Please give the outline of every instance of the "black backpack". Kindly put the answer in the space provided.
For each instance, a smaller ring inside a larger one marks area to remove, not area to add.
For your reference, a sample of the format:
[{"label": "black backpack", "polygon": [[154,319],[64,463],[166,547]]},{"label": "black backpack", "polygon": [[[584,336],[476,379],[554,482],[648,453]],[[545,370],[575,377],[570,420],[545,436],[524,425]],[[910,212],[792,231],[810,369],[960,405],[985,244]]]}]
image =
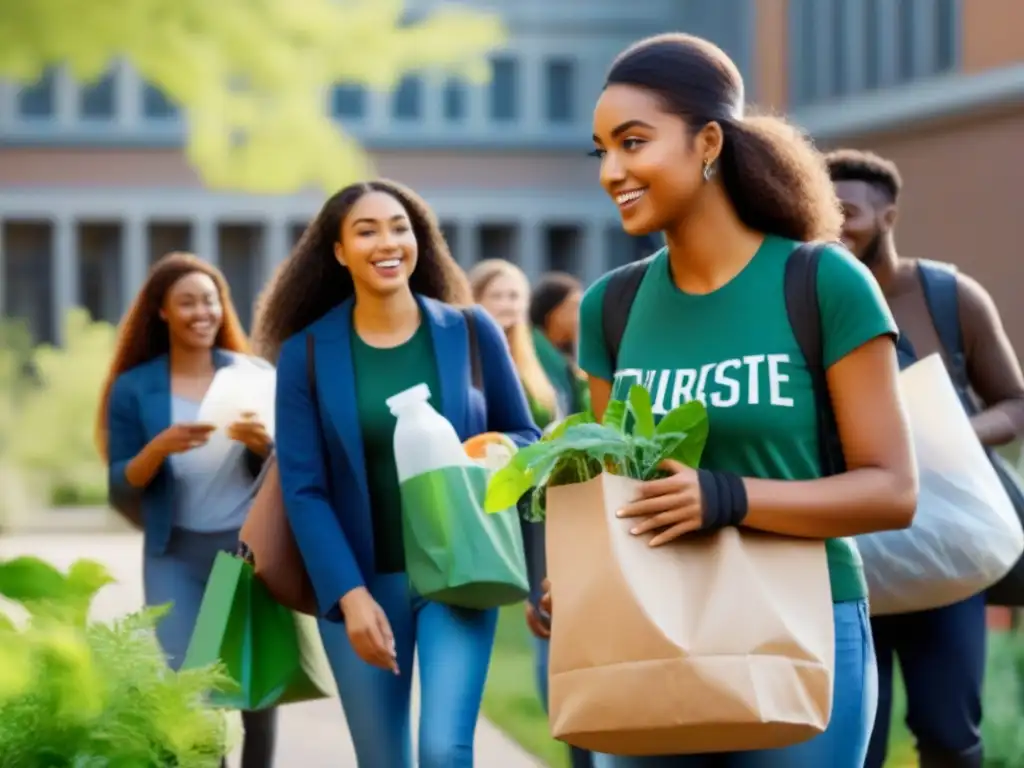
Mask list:
[{"label": "black backpack", "polygon": [[[918,260],[918,272],[930,316],[948,361],[947,369],[955,389],[968,415],[973,415],[981,411],[971,394],[960,324],[958,292],[955,266],[934,261]],[[999,581],[986,592],[987,602],[992,605],[1015,607],[1024,606],[1024,557]],[[984,448],[1020,519],[1024,524],[1024,488],[1009,464],[990,447]],[[901,335],[898,346],[901,367],[907,367],[918,359],[911,342]]]},{"label": "black backpack", "polygon": [[[810,242],[803,244],[793,251],[786,263],[784,281],[785,300],[789,321],[811,377],[817,415],[819,458],[823,477],[845,472],[845,461],[832,406],[824,368],[820,316],[817,289],[818,266],[825,243]],[[614,371],[632,305],[648,268],[658,253],[644,259],[621,267],[611,273],[604,293],[602,311],[604,337],[610,362]]]}]

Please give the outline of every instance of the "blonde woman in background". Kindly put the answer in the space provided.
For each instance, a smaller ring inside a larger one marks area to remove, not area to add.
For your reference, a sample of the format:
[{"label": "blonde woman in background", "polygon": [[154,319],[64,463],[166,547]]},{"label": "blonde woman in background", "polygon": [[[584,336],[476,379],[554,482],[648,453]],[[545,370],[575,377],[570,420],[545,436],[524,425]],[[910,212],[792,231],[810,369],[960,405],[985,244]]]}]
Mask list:
[{"label": "blonde woman in background", "polygon": [[476,264],[468,274],[474,298],[496,321],[505,333],[515,365],[528,398],[531,411],[537,426],[543,430],[545,426],[563,415],[559,413],[557,393],[544,371],[536,351],[528,318],[530,291],[528,279],[519,267],[503,259],[487,259]]},{"label": "blonde woman in background", "polygon": [[[505,334],[535,422],[541,430],[567,415],[567,403],[576,400],[575,393],[558,393],[539,358],[529,318],[530,302],[530,285],[525,273],[516,265],[501,259],[488,259],[478,263],[468,273],[474,299],[494,318]],[[547,708],[547,690],[550,619],[538,606],[541,593],[541,583],[546,570],[543,525],[524,523],[523,532],[530,570],[531,595],[525,606],[528,626],[535,639],[535,666],[537,682],[543,705]],[[589,768],[592,764],[590,753],[572,747],[572,768]]]}]

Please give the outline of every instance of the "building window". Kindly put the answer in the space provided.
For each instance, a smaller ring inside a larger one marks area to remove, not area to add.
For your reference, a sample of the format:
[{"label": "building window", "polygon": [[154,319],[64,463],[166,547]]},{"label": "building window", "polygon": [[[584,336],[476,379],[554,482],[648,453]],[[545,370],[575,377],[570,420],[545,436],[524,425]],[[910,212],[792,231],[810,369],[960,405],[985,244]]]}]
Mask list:
[{"label": "building window", "polygon": [[351,84],[342,84],[335,86],[332,92],[331,107],[331,112],[334,117],[356,119],[364,117],[366,109],[366,90],[362,86]]},{"label": "building window", "polygon": [[296,222],[290,223],[290,245],[294,248],[298,243],[308,227],[308,223]]},{"label": "building window", "polygon": [[218,226],[218,258],[219,266],[230,288],[234,304],[243,327],[250,330],[256,296],[262,281],[260,266],[263,249],[262,228],[258,225],[236,224],[228,224]]},{"label": "building window", "polygon": [[606,260],[605,269],[609,270],[650,256],[664,246],[664,238],[660,235],[651,235],[636,237],[630,235],[623,230],[621,224],[609,224],[605,231],[605,246]]},{"label": "building window", "polygon": [[458,80],[450,79],[445,82],[443,89],[443,110],[445,119],[450,122],[458,122],[465,118],[467,104],[466,103],[466,89],[464,83]]},{"label": "building window", "polygon": [[114,118],[116,113],[116,99],[117,81],[114,73],[108,73],[99,80],[80,89],[79,93],[81,117],[88,120],[110,120]]},{"label": "building window", "polygon": [[21,117],[32,119],[43,119],[53,117],[56,110],[56,78],[54,69],[48,69],[35,83],[22,88],[18,96],[18,111]]},{"label": "building window", "polygon": [[517,118],[518,108],[518,63],[515,59],[508,57],[499,57],[492,60],[492,78],[490,86],[490,115],[492,120],[502,122],[512,121]]},{"label": "building window", "polygon": [[897,50],[897,82],[906,82],[914,79],[916,72],[915,60],[917,53],[916,36],[915,3],[905,1],[897,3],[897,12],[898,24],[896,38],[899,42]]},{"label": "building window", "polygon": [[548,270],[565,272],[579,276],[583,268],[583,231],[581,227],[576,225],[550,225],[545,228],[546,267]]},{"label": "building window", "polygon": [[456,261],[460,261],[460,255],[457,251],[457,242],[459,230],[457,223],[450,221],[442,221],[440,224],[440,229],[451,254]]},{"label": "building window", "polygon": [[852,94],[939,75],[956,67],[956,43],[960,35],[959,0],[899,0],[804,0],[790,3],[790,37],[796,43],[790,53],[790,77],[793,105],[798,107],[822,103]]},{"label": "building window", "polygon": [[121,262],[124,257],[121,225],[114,223],[89,223],[78,225],[79,261],[79,285],[78,294],[93,320],[116,324],[121,316]]},{"label": "building window", "polygon": [[6,316],[20,319],[25,323],[34,343],[54,343],[56,330],[53,321],[53,262],[54,236],[52,224],[42,222],[17,222],[9,220],[3,223],[2,237],[5,248],[5,257],[2,263],[3,272],[0,276],[0,288],[4,293],[4,311]]},{"label": "building window", "polygon": [[493,223],[481,225],[477,231],[478,247],[477,252],[481,260],[495,258],[503,259],[518,264],[519,242],[519,227],[514,224],[501,224]]},{"label": "building window", "polygon": [[863,10],[865,18],[864,88],[870,90],[880,87],[882,80],[881,47],[880,43],[882,32],[881,28],[882,22],[880,11],[881,0],[864,0]]},{"label": "building window", "polygon": [[936,59],[935,64],[938,72],[948,72],[956,66],[958,49],[957,48],[958,31],[960,26],[959,11],[959,0],[936,0],[937,5],[935,22],[937,27],[936,32]]},{"label": "building window", "polygon": [[156,86],[146,84],[143,91],[143,114],[146,119],[161,120],[171,119],[177,117],[179,113],[178,107]]},{"label": "building window", "polygon": [[168,253],[179,251],[192,251],[192,225],[187,222],[149,223],[147,237],[149,245],[149,264],[151,265]]},{"label": "building window", "polygon": [[414,76],[407,76],[402,79],[394,93],[393,108],[393,117],[399,120],[415,120],[420,118],[422,107],[422,80]]},{"label": "building window", "polygon": [[546,73],[546,82],[547,90],[546,111],[547,121],[554,123],[571,123],[576,119],[575,110],[575,63],[570,60],[555,60],[547,62]]}]

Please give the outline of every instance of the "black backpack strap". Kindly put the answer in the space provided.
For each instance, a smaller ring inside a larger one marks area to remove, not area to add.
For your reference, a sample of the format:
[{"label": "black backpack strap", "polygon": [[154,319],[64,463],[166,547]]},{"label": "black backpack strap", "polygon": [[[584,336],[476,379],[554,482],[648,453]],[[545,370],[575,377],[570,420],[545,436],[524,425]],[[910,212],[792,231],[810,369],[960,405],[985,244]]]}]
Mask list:
[{"label": "black backpack strap", "polygon": [[789,257],[786,265],[784,286],[787,315],[796,340],[803,356],[811,379],[817,417],[817,430],[822,476],[831,476],[845,472],[845,462],[826,377],[821,319],[817,285],[818,269],[822,252],[826,244],[812,242],[800,245]]},{"label": "black backpack strap", "polygon": [[482,392],[484,392],[483,376],[476,320],[472,308],[464,308],[461,310],[465,320],[468,338],[470,357],[471,378],[472,386]]},{"label": "black backpack strap", "polygon": [[969,387],[969,382],[963,344],[959,313],[959,302],[956,266],[929,260],[918,260],[918,271],[930,316],[940,341],[949,361],[949,372],[953,382],[959,390],[966,391]]},{"label": "black backpack strap", "polygon": [[644,277],[651,263],[658,254],[654,254],[646,258],[623,266],[612,272],[605,287],[602,306],[602,323],[606,347],[613,375],[616,369],[619,351],[629,318],[630,311]]}]

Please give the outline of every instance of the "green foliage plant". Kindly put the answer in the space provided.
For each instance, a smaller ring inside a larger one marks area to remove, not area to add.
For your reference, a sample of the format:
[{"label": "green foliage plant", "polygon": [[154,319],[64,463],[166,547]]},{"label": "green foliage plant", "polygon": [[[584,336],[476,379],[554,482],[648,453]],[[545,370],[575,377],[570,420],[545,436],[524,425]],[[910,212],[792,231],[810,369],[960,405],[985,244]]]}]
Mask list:
[{"label": "green foliage plant", "polygon": [[207,693],[232,685],[220,669],[211,667],[175,673],[169,669],[153,629],[165,609],[147,609],[108,624],[88,621],[88,613],[96,593],[112,579],[101,564],[81,559],[65,573],[34,557],[0,560],[0,654],[0,768],[214,768],[236,743],[240,735],[227,715],[205,704]]},{"label": "green foliage plant", "polygon": [[484,508],[489,512],[497,512],[515,505],[532,490],[532,500],[526,513],[531,520],[544,517],[547,487],[584,483],[605,472],[639,480],[653,479],[662,473],[661,466],[667,458],[695,468],[698,464],[708,435],[707,411],[700,401],[691,401],[677,406],[656,423],[649,393],[643,386],[635,385],[630,388],[626,401],[611,399],[599,424],[589,411],[568,417],[537,443],[518,451],[507,465],[492,476],[487,489]]}]

